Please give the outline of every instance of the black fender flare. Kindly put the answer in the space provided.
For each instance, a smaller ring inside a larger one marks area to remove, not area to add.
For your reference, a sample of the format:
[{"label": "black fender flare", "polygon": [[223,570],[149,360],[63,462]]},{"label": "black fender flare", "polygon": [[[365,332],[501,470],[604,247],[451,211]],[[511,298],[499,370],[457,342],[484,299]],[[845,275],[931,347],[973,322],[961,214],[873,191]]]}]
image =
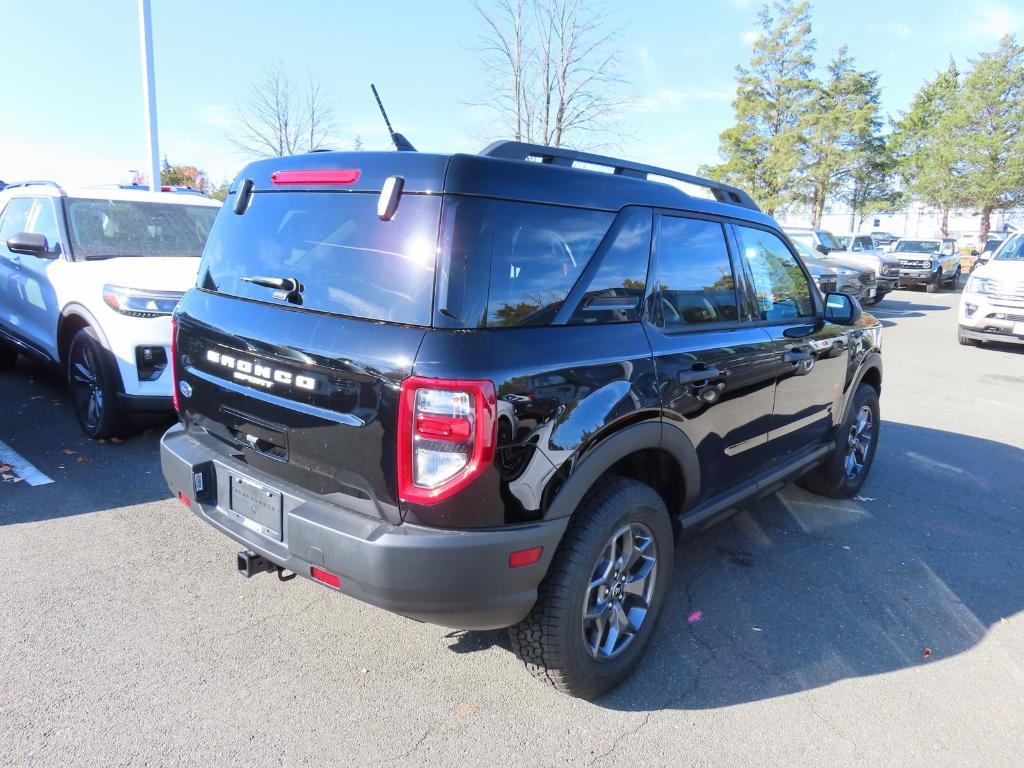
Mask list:
[{"label": "black fender flare", "polygon": [[685,496],[684,509],[690,507],[699,493],[700,475],[697,453],[692,444],[682,431],[672,425],[656,421],[650,421],[623,428],[607,438],[574,467],[565,483],[560,487],[546,511],[544,519],[556,519],[569,516],[574,512],[587,492],[603,474],[622,458],[637,451],[648,449],[663,449],[676,460],[683,477]]},{"label": "black fender flare", "polygon": [[[74,302],[68,304],[62,309],[57,326],[57,339],[59,340],[65,323],[71,318],[75,316],[79,316],[91,327],[95,330],[101,342],[105,348],[110,349],[110,345],[101,326],[90,311],[82,305]],[[58,347],[57,351],[60,358],[60,364],[64,363],[64,351]]]},{"label": "black fender flare", "polygon": [[853,395],[862,382],[866,374],[871,370],[877,370],[881,379],[882,373],[882,360],[881,355],[876,349],[868,352],[855,374],[846,392],[845,402],[843,406],[842,419],[838,424],[843,424],[847,418],[852,404]]}]

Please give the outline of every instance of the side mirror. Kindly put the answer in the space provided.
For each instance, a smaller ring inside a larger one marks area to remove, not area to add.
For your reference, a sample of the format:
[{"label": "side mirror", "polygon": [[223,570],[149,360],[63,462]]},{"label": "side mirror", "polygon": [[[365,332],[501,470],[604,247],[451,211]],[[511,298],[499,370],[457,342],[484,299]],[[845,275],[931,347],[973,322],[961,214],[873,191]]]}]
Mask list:
[{"label": "side mirror", "polygon": [[20,232],[12,236],[6,241],[6,245],[9,250],[14,253],[29,255],[40,257],[46,256],[49,252],[47,240],[45,236],[41,234],[24,232]]},{"label": "side mirror", "polygon": [[838,325],[850,326],[856,324],[862,317],[862,308],[857,298],[841,293],[831,292],[826,295],[824,316],[825,320]]},{"label": "side mirror", "polygon": [[979,251],[976,249],[971,249],[970,254],[971,256],[975,257],[979,256]]},{"label": "side mirror", "polygon": [[819,243],[815,247],[821,254],[827,254],[831,251],[824,245]]}]

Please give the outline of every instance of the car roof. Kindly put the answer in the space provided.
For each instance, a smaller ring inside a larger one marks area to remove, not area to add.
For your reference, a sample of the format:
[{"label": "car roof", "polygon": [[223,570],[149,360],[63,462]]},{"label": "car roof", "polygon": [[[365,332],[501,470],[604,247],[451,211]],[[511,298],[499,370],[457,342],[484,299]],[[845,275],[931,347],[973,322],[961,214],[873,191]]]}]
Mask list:
[{"label": "car roof", "polygon": [[[485,149],[482,154],[434,154],[418,152],[320,152],[254,161],[241,170],[228,192],[234,195],[242,179],[252,179],[254,191],[322,189],[326,186],[349,192],[378,192],[388,177],[401,176],[405,193],[462,195],[617,211],[630,204],[717,215],[777,227],[777,223],[760,211],[746,193],[727,185],[658,168],[583,153],[514,142],[502,142]],[[707,199],[684,190],[687,184],[698,187],[709,184],[713,194],[735,202]],[[309,181],[329,170],[348,172],[343,182]],[[609,173],[589,166],[601,165],[590,160],[606,161]],[[531,153],[541,154],[541,160],[530,160]]]},{"label": "car roof", "polygon": [[192,205],[212,207],[221,207],[221,202],[199,194],[185,194],[177,192],[154,192],[147,190],[130,188],[126,189],[118,185],[72,186],[61,186],[51,182],[23,182],[10,185],[0,191],[0,197],[68,197],[92,199],[159,202],[179,205]]}]

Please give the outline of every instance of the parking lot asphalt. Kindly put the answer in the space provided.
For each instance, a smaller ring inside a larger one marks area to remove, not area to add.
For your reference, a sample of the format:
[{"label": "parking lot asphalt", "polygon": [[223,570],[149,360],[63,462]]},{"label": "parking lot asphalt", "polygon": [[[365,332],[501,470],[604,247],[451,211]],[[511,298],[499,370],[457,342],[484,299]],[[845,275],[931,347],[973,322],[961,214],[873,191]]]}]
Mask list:
[{"label": "parking lot asphalt", "polygon": [[880,448],[862,495],[851,501],[825,500],[790,487],[677,549],[673,587],[648,656],[635,678],[595,703],[569,699],[534,681],[511,653],[504,632],[466,633],[420,624],[364,605],[304,580],[241,579],[234,570],[236,546],[170,497],[159,469],[157,426],[117,443],[93,443],[81,436],[58,376],[26,363],[1,378],[0,438],[54,481],[48,484],[0,482],[0,550],[5,560],[0,589],[0,765],[322,765],[1021,766],[1024,755],[1024,349],[959,347],[955,338],[957,295],[899,291],[871,310],[884,322]]}]

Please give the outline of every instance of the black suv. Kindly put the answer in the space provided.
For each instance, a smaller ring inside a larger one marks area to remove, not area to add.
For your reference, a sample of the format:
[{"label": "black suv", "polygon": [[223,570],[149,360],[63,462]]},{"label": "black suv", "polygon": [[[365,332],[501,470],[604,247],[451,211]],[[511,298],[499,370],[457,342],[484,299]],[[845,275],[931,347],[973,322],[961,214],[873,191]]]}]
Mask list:
[{"label": "black suv", "polygon": [[403,152],[317,153],[253,162],[236,179],[204,252],[197,283],[178,306],[172,356],[180,420],[162,439],[162,469],[173,491],[200,517],[244,546],[237,563],[243,574],[292,571],[356,598],[419,620],[465,629],[510,627],[512,647],[538,677],[565,692],[592,698],[625,678],[644,652],[671,581],[675,540],[719,522],[738,507],[800,477],[807,487],[834,498],[856,494],[872,464],[879,429],[880,325],[845,294],[821,296],[778,225],[738,189],[663,169],[559,149],[502,141],[476,155]]}]

